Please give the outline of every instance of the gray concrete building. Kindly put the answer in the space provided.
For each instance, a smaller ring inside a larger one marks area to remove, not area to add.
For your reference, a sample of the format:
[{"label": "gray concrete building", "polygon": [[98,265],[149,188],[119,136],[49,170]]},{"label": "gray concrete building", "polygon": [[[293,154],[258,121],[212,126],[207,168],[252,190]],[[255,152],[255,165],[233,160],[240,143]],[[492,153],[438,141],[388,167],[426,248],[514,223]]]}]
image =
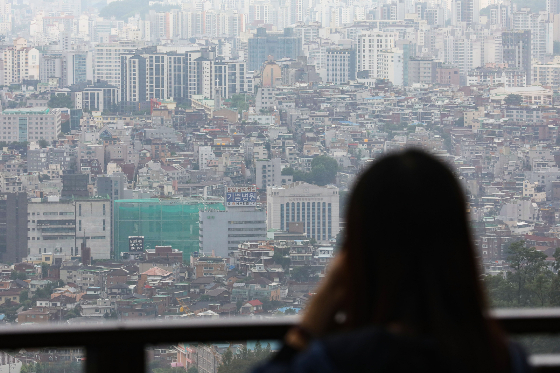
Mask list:
[{"label": "gray concrete building", "polygon": [[199,236],[200,250],[204,255],[209,255],[213,254],[220,257],[227,257],[231,251],[238,249],[238,245],[243,242],[264,240],[267,238],[266,213],[251,207],[231,207],[226,211],[199,211],[199,226],[200,232]]},{"label": "gray concrete building", "polygon": [[75,163],[75,152],[69,149],[48,147],[50,148],[32,149],[28,150],[27,155],[28,172],[40,172],[47,169],[50,164],[59,164],[62,170],[68,169],[73,160]]},{"label": "gray concrete building", "polygon": [[27,255],[27,194],[23,192],[21,193],[4,193],[0,194],[0,263],[20,263]]},{"label": "gray concrete building", "polygon": [[290,223],[303,223],[303,232],[307,234],[307,237],[312,238],[319,242],[327,242],[336,237],[340,230],[339,221],[339,190],[336,186],[330,185],[323,187],[302,182],[298,182],[280,187],[272,187],[267,189],[267,228],[284,231],[288,231]]},{"label": "gray concrete building", "polygon": [[279,186],[292,183],[293,179],[293,175],[282,175],[282,171],[283,167],[281,158],[275,158],[270,160],[266,159],[256,161],[256,184],[258,188],[263,189],[267,189],[267,187],[275,186]]},{"label": "gray concrete building", "polygon": [[39,199],[32,199],[28,206],[27,225],[29,256],[36,257],[48,252],[65,259],[81,257],[81,245],[85,236],[86,246],[91,248],[91,255],[93,259],[110,259],[111,230],[110,199],[90,199],[67,201],[60,201],[55,199],[50,202]]}]

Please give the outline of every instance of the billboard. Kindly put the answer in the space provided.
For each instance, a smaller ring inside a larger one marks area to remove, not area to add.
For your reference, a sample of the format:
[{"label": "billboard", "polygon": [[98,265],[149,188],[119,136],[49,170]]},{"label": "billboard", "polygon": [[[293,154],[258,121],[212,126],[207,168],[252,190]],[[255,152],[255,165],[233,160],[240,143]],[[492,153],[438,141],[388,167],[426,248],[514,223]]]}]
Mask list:
[{"label": "billboard", "polygon": [[251,186],[247,187],[227,187],[226,192],[226,206],[230,207],[235,206],[256,206],[257,198],[257,191],[256,186]]},{"label": "billboard", "polygon": [[142,252],[144,249],[144,236],[129,236],[129,252]]}]

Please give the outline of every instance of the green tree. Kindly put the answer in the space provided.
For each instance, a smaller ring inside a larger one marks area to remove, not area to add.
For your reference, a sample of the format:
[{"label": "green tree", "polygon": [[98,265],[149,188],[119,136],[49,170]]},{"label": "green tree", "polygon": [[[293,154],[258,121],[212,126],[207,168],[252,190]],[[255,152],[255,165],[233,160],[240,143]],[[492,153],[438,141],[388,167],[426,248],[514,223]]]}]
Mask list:
[{"label": "green tree", "polygon": [[39,143],[40,148],[47,148],[49,145],[48,141],[44,139],[40,139],[42,140],[39,140],[38,145]]},{"label": "green tree", "polygon": [[336,176],[338,169],[338,162],[333,158],[326,156],[316,156],[312,161],[311,166],[312,168],[311,173],[315,184],[322,186],[331,183],[335,183]]},{"label": "green tree", "polygon": [[19,309],[20,305],[19,303],[16,303],[10,300],[6,300],[3,304],[0,305],[0,314],[5,314],[6,318],[6,321],[12,323],[17,319],[17,310]]},{"label": "green tree", "polygon": [[522,102],[522,96],[520,95],[514,94],[510,94],[504,99],[504,103],[507,105],[514,106],[520,106]]},{"label": "green tree", "polygon": [[291,167],[286,167],[281,171],[281,175],[294,175],[295,169]]},{"label": "green tree", "polygon": [[293,175],[293,181],[302,181],[322,186],[336,182],[336,175],[338,171],[338,162],[333,158],[326,156],[317,156],[312,160],[310,172],[305,172],[288,167],[282,170],[282,175]]},{"label": "green tree", "polygon": [[198,373],[198,368],[195,366],[190,367],[187,371],[187,373]]},{"label": "green tree", "polygon": [[247,102],[247,98],[245,94],[236,94],[232,96],[231,101],[231,107],[237,109],[240,114],[244,111],[248,110],[249,106],[249,103]]},{"label": "green tree", "polygon": [[287,270],[289,267],[290,263],[290,259],[289,257],[285,257],[281,252],[275,250],[274,254],[272,258],[275,264],[281,265],[284,270]]},{"label": "green tree", "polygon": [[269,357],[271,352],[270,344],[268,344],[266,348],[263,349],[261,344],[258,340],[254,350],[248,350],[246,346],[242,346],[236,355],[234,355],[230,348],[222,355],[222,364],[218,369],[218,373],[245,373],[249,371],[253,368],[260,362]]},{"label": "green tree", "polygon": [[27,276],[25,272],[13,271],[12,271],[10,276],[12,280],[20,279],[21,280],[26,280],[27,278]]},{"label": "green tree", "polygon": [[525,241],[518,241],[510,244],[507,250],[507,261],[514,272],[508,272],[508,277],[516,284],[517,300],[517,305],[520,306],[530,303],[530,292],[526,285],[533,283],[538,275],[540,275],[546,268],[546,261],[547,256],[533,247],[529,248],[525,246]]},{"label": "green tree", "polygon": [[313,279],[313,275],[311,266],[307,265],[303,265],[305,266],[301,266],[293,268],[291,272],[291,277],[294,281],[299,282],[309,282]]},{"label": "green tree", "polygon": [[52,94],[47,104],[49,108],[73,108],[74,106],[70,96],[65,94]]}]

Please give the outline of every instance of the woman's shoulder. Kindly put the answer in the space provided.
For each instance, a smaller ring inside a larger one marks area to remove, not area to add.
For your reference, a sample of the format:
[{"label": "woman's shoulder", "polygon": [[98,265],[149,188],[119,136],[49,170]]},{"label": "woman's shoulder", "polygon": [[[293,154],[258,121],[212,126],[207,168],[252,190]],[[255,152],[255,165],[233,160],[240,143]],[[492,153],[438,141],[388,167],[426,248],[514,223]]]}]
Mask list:
[{"label": "woman's shoulder", "polygon": [[531,372],[532,370],[529,364],[527,355],[525,351],[522,346],[515,342],[509,340],[508,347],[510,357],[510,361],[512,373],[522,373]]},{"label": "woman's shoulder", "polygon": [[[328,373],[369,371],[384,372],[435,372],[442,371],[449,372],[462,370],[442,352],[435,340],[429,337],[412,337],[392,333],[383,328],[375,327],[370,327],[363,329],[330,336],[312,343],[308,350],[302,353],[284,353],[285,359],[274,359],[256,371],[260,373],[287,372],[317,372]],[[524,373],[531,372],[523,347],[510,341],[509,350],[511,361],[512,373]]]}]

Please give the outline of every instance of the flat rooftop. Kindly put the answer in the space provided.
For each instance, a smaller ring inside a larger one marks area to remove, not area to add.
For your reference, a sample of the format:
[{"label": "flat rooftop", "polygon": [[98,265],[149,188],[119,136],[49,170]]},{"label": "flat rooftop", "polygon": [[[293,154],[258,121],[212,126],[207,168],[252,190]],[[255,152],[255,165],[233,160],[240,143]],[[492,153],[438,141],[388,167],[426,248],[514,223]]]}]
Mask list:
[{"label": "flat rooftop", "polygon": [[47,107],[33,107],[31,108],[25,108],[7,109],[2,111],[2,114],[12,114],[16,115],[21,114],[32,114],[36,115],[43,114],[49,114],[49,113],[51,109]]}]

